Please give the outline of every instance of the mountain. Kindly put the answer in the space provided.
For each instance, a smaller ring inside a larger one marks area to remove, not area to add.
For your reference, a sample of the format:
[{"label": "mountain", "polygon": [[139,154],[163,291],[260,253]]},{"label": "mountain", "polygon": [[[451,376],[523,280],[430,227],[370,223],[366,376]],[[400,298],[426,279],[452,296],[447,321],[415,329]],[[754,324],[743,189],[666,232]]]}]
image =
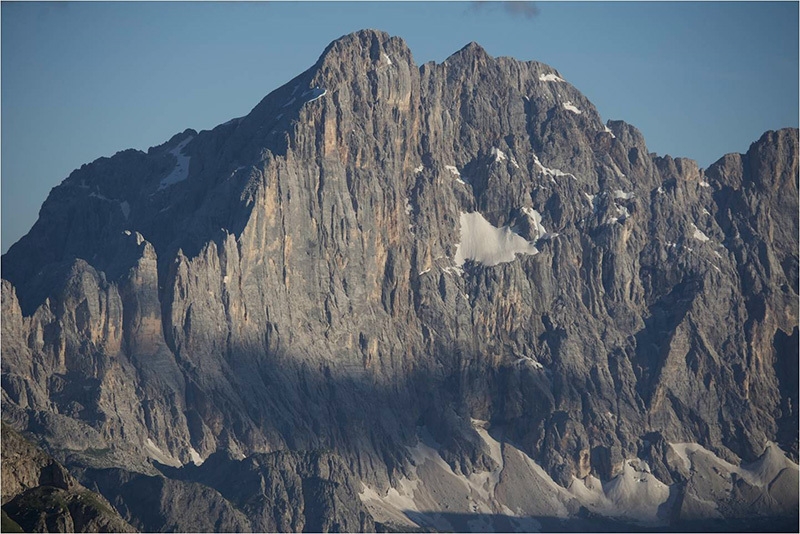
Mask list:
[{"label": "mountain", "polygon": [[650,154],[640,131],[621,121],[604,122],[591,102],[547,64],[492,57],[473,42],[442,62],[417,65],[402,39],[367,29],[335,40],[312,67],[266,97],[247,115],[203,132],[187,130],[146,152],[128,150],[83,166],[52,190],[33,229],[2,257],[2,418],[37,437],[89,487],[103,493],[129,523],[143,530],[488,530],[670,528],[797,530],[798,507],[798,130],[767,131],[745,154],[728,154],[705,170],[691,160]]}]

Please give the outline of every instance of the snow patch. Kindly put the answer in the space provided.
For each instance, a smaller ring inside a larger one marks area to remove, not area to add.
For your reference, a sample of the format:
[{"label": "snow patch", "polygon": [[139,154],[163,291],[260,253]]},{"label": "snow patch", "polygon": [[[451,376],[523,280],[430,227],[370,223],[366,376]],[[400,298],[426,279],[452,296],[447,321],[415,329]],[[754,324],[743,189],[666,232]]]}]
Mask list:
[{"label": "snow patch", "polygon": [[547,232],[543,225],[541,224],[542,216],[538,211],[532,208],[523,207],[522,211],[526,214],[533,229],[534,240],[554,238],[560,234],[554,232],[553,233]]},{"label": "snow patch", "polygon": [[119,204],[123,214],[124,218],[127,220],[129,216],[130,212],[130,206],[128,202],[124,201]]},{"label": "snow patch", "polygon": [[539,80],[545,82],[562,82],[566,81],[564,80],[557,75],[553,73],[550,73],[546,74],[540,74],[539,76]]},{"label": "snow patch", "polygon": [[107,201],[111,201],[113,200],[101,194],[95,193],[97,192],[93,192],[88,196],[91,198],[97,198],[101,200]]},{"label": "snow patch", "polygon": [[570,173],[566,173],[558,169],[549,168],[542,165],[537,156],[534,153],[533,157],[535,166],[544,174],[552,179],[556,177],[563,177],[567,176],[574,179],[576,177]]},{"label": "snow patch", "polygon": [[514,362],[518,365],[529,365],[535,369],[540,370],[544,369],[544,366],[536,360],[532,358],[526,357],[521,357]]},{"label": "snow patch", "polygon": [[504,152],[497,148],[491,148],[491,154],[494,158],[494,162],[501,162],[509,159],[512,165],[518,169],[520,168],[515,158],[512,156],[509,158],[507,156]]},{"label": "snow patch", "polygon": [[302,98],[311,97],[305,102],[307,103],[312,102],[318,99],[327,94],[327,89],[323,89],[318,87],[315,87],[303,93]]},{"label": "snow patch", "polygon": [[451,172],[456,178],[455,178],[457,182],[466,185],[466,184],[460,177],[460,173],[456,167],[451,165],[447,165],[446,164],[445,169]]},{"label": "snow patch", "polygon": [[660,195],[666,194],[665,193],[665,191],[663,187],[661,186],[660,185],[657,189],[657,193]]},{"label": "snow patch", "polygon": [[710,238],[701,231],[692,223],[690,223],[692,228],[693,228],[693,232],[692,237],[702,242],[707,242]]},{"label": "snow patch", "polygon": [[288,107],[295,103],[296,99],[297,98],[292,97],[283,107]]},{"label": "snow patch", "polygon": [[385,53],[383,53],[383,58],[387,65],[391,65],[393,64],[389,56]]},{"label": "snow patch", "polygon": [[621,190],[615,190],[613,193],[615,199],[622,199],[627,200],[631,199],[636,195],[632,192],[625,192]]},{"label": "snow patch", "polygon": [[563,108],[576,114],[580,114],[583,112],[575,106],[571,101],[566,101],[568,102],[563,103]]},{"label": "snow patch", "polygon": [[626,207],[617,205],[616,203],[613,203],[613,206],[617,214],[617,216],[610,215],[606,220],[606,223],[609,224],[616,222],[623,222],[630,217],[630,212]]},{"label": "snow patch", "polygon": [[449,274],[461,275],[464,273],[463,269],[459,266],[451,266],[442,268],[442,272]]},{"label": "snow patch", "polygon": [[405,213],[409,215],[412,214],[413,210],[413,207],[412,207],[408,198],[406,198],[405,201]]},{"label": "snow patch", "polygon": [[593,213],[598,211],[597,201],[597,197],[596,195],[592,195],[584,192],[585,193],[583,193],[587,200],[589,204],[593,209]]},{"label": "snow patch", "polygon": [[158,188],[159,191],[171,186],[188,178],[190,157],[183,154],[182,151],[194,138],[193,136],[189,136],[168,153],[172,154],[175,157],[177,161],[176,165],[169,175],[162,179]]},{"label": "snow patch", "polygon": [[614,204],[615,209],[616,207],[617,212],[620,216],[619,219],[624,220],[630,217],[630,213],[628,209],[626,207],[617,205],[618,204]]},{"label": "snow patch", "polygon": [[706,188],[710,187],[710,185],[707,181],[703,180],[704,181],[700,181],[699,184],[700,186]]},{"label": "snow patch", "polygon": [[612,138],[616,138],[616,137],[612,130],[606,125],[605,127],[604,125],[604,129],[603,131],[611,135]]},{"label": "snow patch", "polygon": [[422,172],[424,169],[424,165],[420,165],[414,169],[414,172],[417,173]]},{"label": "snow patch", "polygon": [[460,216],[460,242],[457,246],[453,261],[459,266],[463,265],[467,260],[472,260],[487,266],[493,266],[499,264],[513,261],[518,253],[532,255],[536,255],[538,251],[535,246],[506,226],[499,228],[495,227],[484,218],[479,212],[467,213],[462,212]]}]

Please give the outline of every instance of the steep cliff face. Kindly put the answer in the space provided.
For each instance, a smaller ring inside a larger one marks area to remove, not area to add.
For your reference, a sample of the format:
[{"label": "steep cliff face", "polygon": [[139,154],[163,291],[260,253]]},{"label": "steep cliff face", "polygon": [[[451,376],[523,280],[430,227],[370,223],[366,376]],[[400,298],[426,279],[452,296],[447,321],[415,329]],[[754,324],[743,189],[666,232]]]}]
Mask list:
[{"label": "steep cliff face", "polygon": [[[687,465],[676,460],[680,444],[697,444],[717,462],[751,462],[766,454],[772,441],[797,462],[798,131],[767,132],[745,155],[728,155],[704,171],[691,160],[652,156],[637,129],[620,121],[604,123],[591,103],[547,64],[491,57],[473,42],[440,64],[417,66],[403,40],[366,30],[332,42],[313,67],[266,97],[246,116],[201,133],[188,130],[146,153],[127,151],[82,167],[51,192],[33,229],[3,257],[3,417],[42,436],[75,464],[156,474],[148,458],[165,465],[198,464],[219,450],[244,457],[275,451],[328,450],[375,495],[390,495],[410,480],[426,480],[426,462],[419,459],[420,435],[434,448],[447,477],[499,476],[508,456],[494,449],[498,438],[561,488],[625,479],[630,462],[646,461],[657,482],[674,487],[652,496],[673,514],[656,519],[688,517],[675,493],[691,487]],[[480,500],[493,514],[543,514],[512,497],[534,484],[532,478]],[[368,529],[359,509],[329,507],[319,528]],[[558,514],[573,515],[589,501],[587,495],[563,495]],[[276,521],[252,528],[301,529],[301,523]],[[794,505],[760,508],[758,513],[797,512]],[[225,495],[218,482],[191,479]],[[720,501],[703,489],[693,493],[701,500]]]}]

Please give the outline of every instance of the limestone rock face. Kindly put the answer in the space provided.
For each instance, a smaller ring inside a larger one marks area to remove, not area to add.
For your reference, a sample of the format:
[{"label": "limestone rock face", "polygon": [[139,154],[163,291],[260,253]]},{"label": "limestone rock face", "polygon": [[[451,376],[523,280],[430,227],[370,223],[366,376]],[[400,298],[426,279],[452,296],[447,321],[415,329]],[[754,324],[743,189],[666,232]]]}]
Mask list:
[{"label": "limestone rock face", "polygon": [[[204,488],[231,530],[364,530],[375,525],[351,494],[361,492],[358,481],[384,495],[417,471],[412,452],[424,430],[454,476],[472,477],[501,470],[501,461],[481,432],[484,427],[536,464],[563,489],[590,479],[610,483],[625,477],[630,461],[646,460],[658,482],[686,489],[690,475],[669,444],[693,443],[730,464],[754,462],[774,443],[795,463],[798,458],[798,131],[767,132],[744,154],[728,154],[706,170],[690,160],[650,154],[639,131],[622,121],[603,122],[593,104],[548,65],[490,56],[473,42],[441,63],[417,66],[403,40],[375,31],[360,31],[333,42],[311,68],[264,98],[248,115],[200,133],[188,129],[146,153],[128,150],[83,166],[52,190],[31,232],[12,247],[2,260],[3,418],[42,437],[59,457],[84,468],[103,492],[99,470],[112,468]],[[195,478],[156,470],[152,462],[176,468],[223,454],[241,459],[244,495],[213,480],[211,465]],[[495,513],[516,514],[509,500],[491,500]],[[128,520],[149,530],[159,527],[130,513]],[[294,473],[272,494],[276,473]],[[664,520],[681,519],[681,505],[671,500],[672,515]],[[763,513],[792,513],[778,506]],[[735,516],[733,505],[720,516]]]}]

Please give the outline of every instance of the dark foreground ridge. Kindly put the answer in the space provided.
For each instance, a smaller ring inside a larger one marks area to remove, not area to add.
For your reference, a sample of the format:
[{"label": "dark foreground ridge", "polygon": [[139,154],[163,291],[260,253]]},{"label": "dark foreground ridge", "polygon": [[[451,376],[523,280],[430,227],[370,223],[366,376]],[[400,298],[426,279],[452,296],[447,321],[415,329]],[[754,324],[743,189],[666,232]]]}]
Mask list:
[{"label": "dark foreground ridge", "polygon": [[104,497],[81,486],[62,465],[3,423],[2,428],[2,532],[135,532],[132,526],[125,522]]},{"label": "dark foreground ridge", "polygon": [[127,150],[82,166],[51,191],[32,230],[2,257],[2,404],[4,421],[40,441],[87,489],[100,492],[132,527],[149,531],[507,530],[583,528],[589,522],[598,529],[725,530],[779,528],[798,515],[798,130],[767,131],[745,154],[728,154],[705,170],[689,159],[651,155],[640,132],[622,121],[603,121],[593,104],[549,65],[492,57],[473,42],[441,63],[417,66],[403,39],[367,29],[335,40],[312,67],[265,97],[249,114],[206,131],[186,130],[146,152]]}]

